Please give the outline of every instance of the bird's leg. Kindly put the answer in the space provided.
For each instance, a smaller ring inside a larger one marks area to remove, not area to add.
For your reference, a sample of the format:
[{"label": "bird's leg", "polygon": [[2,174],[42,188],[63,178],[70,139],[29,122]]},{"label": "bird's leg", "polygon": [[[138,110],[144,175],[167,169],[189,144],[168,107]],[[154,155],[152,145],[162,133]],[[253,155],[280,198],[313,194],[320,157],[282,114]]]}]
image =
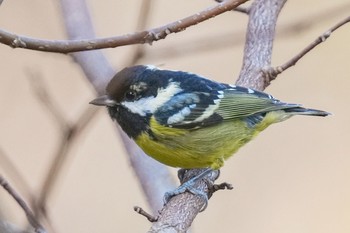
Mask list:
[{"label": "bird's leg", "polygon": [[[194,187],[195,183],[203,178],[211,172],[213,171],[212,169],[208,168],[203,171],[203,172],[187,181],[180,185],[179,187],[172,191],[168,192],[166,192],[164,196],[164,200],[165,204],[169,202],[169,201],[172,197],[185,192],[187,191],[195,195],[199,196],[205,200],[205,204],[201,211],[202,211],[207,207],[208,199],[207,194],[204,192]],[[180,180],[182,180],[187,170],[188,169],[180,169],[178,172],[178,176]]]}]

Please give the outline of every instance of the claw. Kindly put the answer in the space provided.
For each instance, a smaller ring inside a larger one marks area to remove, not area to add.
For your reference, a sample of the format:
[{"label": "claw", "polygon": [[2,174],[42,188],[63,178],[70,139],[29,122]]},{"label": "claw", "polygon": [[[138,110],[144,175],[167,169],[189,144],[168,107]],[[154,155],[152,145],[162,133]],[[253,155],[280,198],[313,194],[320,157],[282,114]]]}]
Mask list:
[{"label": "claw", "polygon": [[[200,212],[204,211],[208,205],[208,198],[206,193],[200,190],[193,187],[196,182],[204,177],[212,171],[211,169],[207,169],[203,171],[203,172],[196,176],[185,182],[176,189],[172,191],[168,192],[165,193],[164,198],[164,203],[167,204],[170,200],[173,197],[179,194],[183,193],[187,191],[202,198],[205,202],[205,203],[201,209]],[[186,169],[180,169],[178,173],[179,178],[182,179],[186,171]]]}]

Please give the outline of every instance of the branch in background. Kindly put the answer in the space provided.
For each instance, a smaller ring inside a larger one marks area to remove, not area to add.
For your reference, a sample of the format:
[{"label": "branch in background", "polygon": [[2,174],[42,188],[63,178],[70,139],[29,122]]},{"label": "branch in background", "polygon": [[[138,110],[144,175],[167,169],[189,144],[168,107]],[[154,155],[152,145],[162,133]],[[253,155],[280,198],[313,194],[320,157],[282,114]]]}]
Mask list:
[{"label": "branch in background", "polygon": [[72,124],[65,119],[64,115],[58,108],[58,104],[54,103],[47,91],[48,89],[39,75],[32,72],[29,72],[32,88],[36,96],[42,105],[53,118],[60,133],[60,141],[54,154],[52,162],[49,168],[43,184],[38,198],[34,200],[34,211],[35,215],[47,221],[51,229],[52,228],[46,208],[47,201],[51,195],[53,190],[60,175],[63,171],[63,167],[67,162],[70,149],[82,132],[97,113],[97,109],[87,106],[86,110],[82,112],[80,116],[76,122]]},{"label": "branch in background", "polygon": [[28,220],[28,221],[34,229],[36,233],[46,233],[46,231],[43,227],[35,217],[33,213],[27,205],[23,199],[11,186],[0,173],[0,184],[15,200],[18,203],[25,213]]},{"label": "branch in background", "polygon": [[170,172],[168,167],[156,161],[144,153],[125,133],[119,130],[120,135],[127,151],[129,156],[129,160],[134,172],[135,173],[144,194],[144,197],[155,215],[160,210],[163,205],[163,201],[164,193],[170,190],[175,190],[176,184]]},{"label": "branch in background", "polygon": [[[207,20],[232,9],[249,0],[228,0],[213,7],[209,8],[190,16],[165,25],[157,28],[125,35],[106,38],[90,39],[60,40],[46,40],[31,38],[14,34],[15,33],[8,32],[4,30],[0,30],[0,42],[13,48],[22,48],[48,52],[64,53],[68,53],[108,48],[113,48],[126,45],[150,43],[166,38],[170,34],[180,32],[191,26],[193,26],[199,23]],[[83,10],[76,7],[78,15]],[[62,9],[70,9],[63,4],[62,4]],[[76,5],[75,1],[72,1],[71,5]],[[71,18],[72,19],[65,19],[66,21],[75,20]],[[61,2],[70,2],[65,0]],[[79,27],[74,29],[79,30],[80,24]],[[94,37],[85,37],[89,39]]]},{"label": "branch in background", "polygon": [[[15,225],[11,223],[4,221],[0,219],[0,232],[3,233],[33,233],[35,232],[31,229],[23,230],[18,227]],[[30,228],[32,228],[31,226]]]},{"label": "branch in background", "polygon": [[277,75],[281,73],[287,69],[295,65],[299,60],[313,49],[320,44],[324,42],[330,37],[333,32],[342,26],[350,22],[350,16],[349,16],[339,22],[321,35],[314,41],[305,48],[295,56],[284,64],[280,66],[268,68],[268,69],[264,71],[266,77],[265,79],[268,84],[277,77]]},{"label": "branch in background", "polygon": [[238,85],[249,87],[258,90],[264,90],[267,85],[261,70],[265,67],[270,67],[271,61],[273,43],[275,35],[275,29],[278,16],[286,1],[287,0],[255,0],[251,6],[247,31],[246,36],[246,40],[244,52],[243,63],[239,77],[236,83]]},{"label": "branch in background", "polygon": [[14,181],[20,189],[21,192],[24,193],[23,195],[30,198],[33,198],[34,196],[29,186],[24,177],[21,173],[20,171],[15,165],[10,158],[0,146],[0,156],[1,166],[9,175]]}]

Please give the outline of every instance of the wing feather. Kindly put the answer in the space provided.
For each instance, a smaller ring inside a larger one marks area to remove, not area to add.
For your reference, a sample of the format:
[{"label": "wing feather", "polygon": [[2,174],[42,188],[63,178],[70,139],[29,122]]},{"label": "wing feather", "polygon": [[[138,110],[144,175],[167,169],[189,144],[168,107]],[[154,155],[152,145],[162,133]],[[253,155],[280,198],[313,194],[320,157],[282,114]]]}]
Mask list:
[{"label": "wing feather", "polygon": [[228,85],[223,88],[216,90],[201,91],[190,93],[179,93],[160,108],[154,113],[155,118],[160,124],[167,125],[170,127],[192,129],[217,124],[225,120],[249,117],[261,113],[291,108],[300,106],[301,105],[284,103],[265,93],[242,87],[236,86],[230,86]]},{"label": "wing feather", "polygon": [[297,104],[290,104],[282,102],[265,93],[251,90],[244,92],[233,89],[228,89],[224,91],[224,98],[221,100],[219,108],[217,109],[217,113],[221,115],[225,119],[232,119],[236,118],[247,117],[259,113],[265,113],[271,111],[286,109],[301,106]]}]

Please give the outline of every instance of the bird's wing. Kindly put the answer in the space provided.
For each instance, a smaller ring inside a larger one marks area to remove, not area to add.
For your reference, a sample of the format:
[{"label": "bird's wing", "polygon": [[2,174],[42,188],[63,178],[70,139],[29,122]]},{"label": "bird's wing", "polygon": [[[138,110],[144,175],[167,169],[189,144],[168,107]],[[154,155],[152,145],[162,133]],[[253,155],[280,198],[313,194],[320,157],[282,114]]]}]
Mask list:
[{"label": "bird's wing", "polygon": [[282,102],[270,95],[266,93],[242,87],[236,86],[230,89],[226,89],[224,92],[224,98],[221,99],[218,109],[215,111],[219,114],[225,119],[232,119],[236,118],[247,117],[260,113],[266,113],[266,112],[292,108],[301,106],[297,104],[291,104]]},{"label": "bird's wing", "polygon": [[230,87],[220,90],[213,90],[205,92],[181,93],[175,96],[157,111],[154,115],[157,121],[161,124],[176,128],[185,128],[189,129],[198,128],[211,125],[214,125],[223,121],[238,118],[250,117],[256,114],[277,110],[300,106],[295,104],[287,104],[280,101],[265,93],[242,87],[236,86],[228,86]]}]

